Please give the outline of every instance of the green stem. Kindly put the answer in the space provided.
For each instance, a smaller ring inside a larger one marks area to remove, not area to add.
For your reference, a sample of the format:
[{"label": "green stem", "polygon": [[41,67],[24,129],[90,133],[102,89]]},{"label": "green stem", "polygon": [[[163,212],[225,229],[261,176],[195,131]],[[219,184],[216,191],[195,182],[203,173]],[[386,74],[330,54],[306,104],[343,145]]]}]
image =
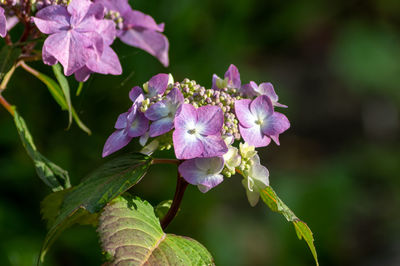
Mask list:
[{"label": "green stem", "polygon": [[18,63],[14,65],[13,65],[11,69],[7,72],[3,79],[2,83],[0,85],[0,92],[3,92],[7,87],[9,81],[14,73],[15,69],[19,66],[19,63]]},{"label": "green stem", "polygon": [[1,92],[0,95],[0,103],[13,117],[15,113],[14,111],[14,107],[8,103],[6,99],[1,95]]}]

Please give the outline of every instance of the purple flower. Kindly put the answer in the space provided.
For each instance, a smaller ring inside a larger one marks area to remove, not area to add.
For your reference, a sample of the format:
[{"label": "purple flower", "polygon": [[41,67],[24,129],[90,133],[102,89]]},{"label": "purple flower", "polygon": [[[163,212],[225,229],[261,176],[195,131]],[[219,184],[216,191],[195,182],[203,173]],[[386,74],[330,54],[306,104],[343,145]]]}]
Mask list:
[{"label": "purple flower", "polygon": [[[68,6],[54,5],[49,6],[39,11],[33,19],[36,25],[41,32],[49,35],[44,44],[42,53],[44,63],[49,64],[54,64],[58,61],[64,66],[64,74],[68,76],[83,68],[87,72],[114,73],[119,73],[118,69],[114,71],[110,70],[109,66],[114,67],[119,66],[119,61],[114,52],[108,47],[112,42],[116,35],[115,24],[107,20],[102,19],[104,15],[104,7],[99,4],[95,4],[88,0],[71,0]],[[76,74],[82,81],[88,74]]]},{"label": "purple flower", "polygon": [[222,109],[216,106],[204,106],[197,109],[192,105],[188,104],[183,104],[182,109],[178,116],[176,117],[174,122],[175,130],[173,133],[173,141],[176,157],[179,159],[190,159],[198,157],[210,157],[219,156],[224,154],[229,150],[221,137],[220,131],[221,131],[224,119]]},{"label": "purple flower", "polygon": [[145,112],[145,116],[150,120],[154,122],[150,125],[149,136],[151,137],[155,137],[163,134],[168,132],[173,129],[175,116],[179,114],[183,104],[184,98],[182,94],[178,88],[173,88],[166,97],[166,99],[158,102],[150,106],[148,110]]},{"label": "purple flower", "polygon": [[151,98],[155,96],[160,94],[163,95],[168,86],[169,80],[169,76],[170,75],[161,73],[154,76],[144,85],[144,88],[147,93],[145,96],[147,98]]},{"label": "purple flower", "polygon": [[240,89],[241,87],[240,73],[235,65],[231,64],[226,72],[224,76],[224,81],[215,74],[213,76],[212,85],[212,89],[221,89],[225,88]]},{"label": "purple flower", "polygon": [[5,12],[3,8],[1,6],[0,8],[0,36],[4,38],[6,36],[7,32],[7,22],[6,22],[7,20],[4,13]]},{"label": "purple flower", "polygon": [[130,142],[132,138],[141,136],[141,135],[145,134],[148,128],[148,120],[140,110],[140,104],[144,99],[142,91],[139,87],[135,87],[130,91],[129,95],[133,103],[132,107],[127,112],[120,114],[116,122],[115,127],[116,131],[110,135],[105,144],[103,151],[102,156],[105,157],[116,151],[117,151],[125,146]]},{"label": "purple flower", "polygon": [[222,182],[224,177],[220,174],[224,166],[224,162],[223,158],[219,157],[213,157],[211,158],[197,158],[189,160],[184,161],[178,168],[179,172],[184,179],[189,183],[193,185],[197,185],[201,192],[205,193]]},{"label": "purple flower", "polygon": [[262,95],[265,95],[269,97],[273,105],[279,107],[287,108],[287,106],[282,104],[278,103],[278,96],[275,92],[273,85],[270,83],[262,83],[258,86],[255,82],[252,81],[248,84],[246,84],[242,86],[243,93],[248,97],[254,97]]},{"label": "purple flower", "polygon": [[127,0],[96,0],[96,3],[102,3],[108,10],[119,12],[123,20],[123,29],[119,30],[118,36],[121,40],[123,42],[127,44],[144,50],[157,58],[165,66],[169,65],[168,51],[169,47],[168,39],[160,32],[164,32],[164,24],[157,24],[152,17],[136,10],[132,10]]},{"label": "purple flower", "polygon": [[264,95],[260,95],[252,101],[248,99],[235,101],[235,112],[239,122],[239,128],[241,135],[246,142],[250,145],[257,147],[267,146],[270,142],[271,138],[279,145],[279,135],[289,128],[290,124],[286,116],[278,112],[274,112],[272,103],[269,97]]}]

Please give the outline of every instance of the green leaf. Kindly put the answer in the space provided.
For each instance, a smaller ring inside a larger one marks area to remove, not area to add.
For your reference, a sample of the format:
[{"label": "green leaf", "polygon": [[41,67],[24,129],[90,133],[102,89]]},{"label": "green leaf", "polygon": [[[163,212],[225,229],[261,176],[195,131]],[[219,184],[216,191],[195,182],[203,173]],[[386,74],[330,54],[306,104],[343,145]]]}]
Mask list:
[{"label": "green leaf", "polygon": [[83,88],[84,82],[79,82],[78,88],[77,89],[76,96],[79,96]]},{"label": "green leaf", "polygon": [[[36,77],[44,83],[55,100],[60,106],[63,110],[69,110],[68,107],[67,101],[65,99],[63,91],[57,83],[51,78],[44,74],[37,71],[26,65],[24,66],[23,66],[27,71]],[[81,121],[74,108],[71,105],[71,109],[72,116],[74,120],[80,128],[88,134],[90,135],[91,133],[90,129]]]},{"label": "green leaf", "polygon": [[197,265],[215,265],[211,255],[204,246],[191,238],[164,233],[157,217],[155,216],[153,207],[149,203],[138,198],[134,198],[126,194],[117,198],[106,207],[99,218],[99,225],[98,230],[103,250],[111,256],[112,260],[111,265],[180,265],[184,266]]},{"label": "green leaf", "polygon": [[84,215],[86,211],[90,213],[94,213],[98,212],[109,202],[139,182],[144,175],[151,164],[151,158],[141,154],[134,153],[118,157],[106,163],[92,173],[77,186],[71,189],[65,196],[57,217],[46,236],[41,250],[40,261],[42,261],[48,249],[56,237],[66,228],[77,221],[74,220]]},{"label": "green leaf", "polygon": [[62,189],[70,187],[70,182],[68,172],[58,166],[46,158],[39,152],[38,152],[31,135],[29,131],[23,118],[22,118],[15,109],[14,121],[18,131],[20,137],[24,147],[29,155],[33,161],[38,175],[43,181],[47,185],[54,191],[62,190]]},{"label": "green leaf", "polygon": [[9,70],[13,67],[21,53],[21,49],[19,48],[14,47],[6,45],[4,45],[0,51],[0,81],[1,81]]},{"label": "green leaf", "polygon": [[55,74],[56,78],[58,81],[62,90],[69,114],[69,123],[68,128],[71,126],[72,122],[72,106],[70,94],[70,88],[68,82],[68,81],[64,75],[63,76],[61,65],[58,63],[52,66],[54,74]]},{"label": "green leaf", "polygon": [[295,228],[297,236],[300,240],[304,239],[308,245],[312,253],[315,260],[317,266],[319,265],[318,261],[317,254],[314,244],[314,240],[312,232],[305,222],[301,221],[283,202],[276,194],[272,187],[268,186],[268,187],[260,191],[260,195],[262,199],[269,207],[272,211],[277,212],[283,215],[287,220],[287,221],[292,222]]},{"label": "green leaf", "polygon": [[[155,208],[155,215],[160,219],[158,220],[162,220],[169,210],[171,206],[173,201],[171,200],[167,200],[160,202]],[[178,212],[180,210],[179,208]]]}]

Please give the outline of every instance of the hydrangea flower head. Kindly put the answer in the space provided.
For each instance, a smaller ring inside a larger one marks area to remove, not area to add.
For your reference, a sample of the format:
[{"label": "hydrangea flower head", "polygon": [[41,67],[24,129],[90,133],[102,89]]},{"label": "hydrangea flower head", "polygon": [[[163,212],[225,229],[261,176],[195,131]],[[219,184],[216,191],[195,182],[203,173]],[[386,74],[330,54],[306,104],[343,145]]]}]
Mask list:
[{"label": "hydrangea flower head", "polygon": [[244,177],[243,182],[249,202],[253,206],[258,202],[260,191],[269,185],[269,171],[260,164],[260,159],[257,154],[256,147],[267,146],[273,139],[279,146],[279,135],[289,128],[290,124],[286,116],[274,110],[274,105],[279,107],[278,99],[272,86],[267,83],[263,83],[259,86],[255,83],[250,83],[252,91],[245,89],[246,85],[242,87],[239,72],[235,66],[231,65],[225,74],[225,80],[214,78],[213,87],[208,89],[188,79],[174,83],[171,75],[165,74],[156,75],[143,85],[143,89],[139,87],[132,89],[128,97],[134,102],[128,112],[120,115],[115,126],[116,130],[109,138],[106,143],[104,157],[124,146],[134,137],[139,137],[140,143],[143,147],[142,152],[149,155],[159,150],[173,149],[176,158],[180,160],[179,173],[188,183],[198,186],[202,192],[206,192],[222,182],[224,177],[230,177],[236,173],[240,173]]},{"label": "hydrangea flower head", "polygon": [[243,85],[242,89],[245,95],[249,97],[256,97],[261,95],[265,95],[269,97],[273,105],[279,107],[287,108],[287,106],[282,104],[278,103],[278,96],[275,91],[273,86],[272,83],[262,83],[258,85],[253,81],[250,82],[250,83]]},{"label": "hydrangea flower head", "polygon": [[[49,35],[43,46],[43,59],[46,64],[54,65],[58,61],[64,66],[64,74],[68,76],[85,67],[93,72],[108,73],[113,71],[108,70],[102,65],[98,65],[99,62],[104,64],[119,65],[119,61],[111,49],[106,47],[111,44],[115,37],[116,32],[114,23],[110,27],[110,22],[102,19],[104,15],[104,6],[93,3],[89,0],[71,0],[67,7],[60,5],[52,5],[40,10],[33,19],[36,25],[41,32]],[[88,75],[77,74],[79,77]]]}]

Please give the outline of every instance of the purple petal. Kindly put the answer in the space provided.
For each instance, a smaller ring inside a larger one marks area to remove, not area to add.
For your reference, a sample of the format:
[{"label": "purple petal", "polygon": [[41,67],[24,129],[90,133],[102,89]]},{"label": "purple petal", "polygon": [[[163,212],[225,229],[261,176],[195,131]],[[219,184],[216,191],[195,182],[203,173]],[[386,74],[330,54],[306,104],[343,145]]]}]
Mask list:
[{"label": "purple petal", "polygon": [[280,146],[279,135],[270,135],[269,137],[279,146],[279,144]]},{"label": "purple petal", "polygon": [[67,8],[69,13],[71,14],[71,19],[70,21],[71,25],[79,25],[81,22],[86,16],[89,10],[93,4],[90,0],[71,0],[69,3]]},{"label": "purple petal", "polygon": [[213,74],[212,83],[212,89],[215,90],[219,89],[216,83],[217,83],[217,80],[221,79],[215,74]]},{"label": "purple petal", "polygon": [[221,108],[217,106],[207,105],[208,106],[204,106],[197,109],[197,123],[199,128],[199,133],[205,135],[213,135],[221,131],[223,125],[224,119],[224,117],[223,112]]},{"label": "purple petal", "polygon": [[47,46],[43,45],[42,52],[42,58],[44,63],[48,65],[53,65],[58,63],[57,59],[54,57],[49,53],[47,51],[45,48]]},{"label": "purple petal", "polygon": [[117,34],[116,29],[115,23],[113,21],[105,19],[101,20],[96,20],[96,32],[98,32],[102,37],[106,45],[111,45],[115,39]]},{"label": "purple petal", "polygon": [[149,122],[142,112],[138,111],[137,111],[132,122],[130,123],[132,123],[128,130],[128,135],[131,137],[138,137],[144,134],[145,134],[148,129],[149,125],[148,127]]},{"label": "purple petal", "polygon": [[7,31],[10,31],[19,21],[18,17],[16,16],[12,16],[10,17],[6,17],[7,20],[6,25]]},{"label": "purple petal", "polygon": [[134,103],[138,100],[139,96],[143,95],[143,92],[141,88],[137,86],[133,87],[129,93],[129,96],[130,100]]},{"label": "purple petal", "polygon": [[265,95],[269,97],[273,103],[278,101],[278,97],[274,90],[272,83],[267,82],[269,83],[263,83],[258,86],[258,90],[261,95]]},{"label": "purple petal", "polygon": [[105,46],[102,55],[99,57],[97,54],[93,53],[92,57],[88,60],[86,65],[88,69],[89,69],[93,72],[96,72],[102,74],[107,74],[118,75],[122,74],[122,68],[120,62],[116,53],[109,46]]},{"label": "purple petal", "polygon": [[184,97],[180,90],[179,89],[175,87],[168,93],[167,98],[168,99],[169,99],[172,104],[177,104],[181,105],[184,101]]},{"label": "purple petal", "polygon": [[161,119],[168,116],[169,112],[170,112],[168,104],[167,105],[166,100],[162,100],[162,101],[156,103],[152,105],[146,110],[145,115],[149,120],[154,121]]},{"label": "purple petal", "polygon": [[162,34],[158,32],[152,30],[138,29],[132,28],[123,32],[119,37],[121,41],[127,44],[141,49],[149,53],[154,56],[166,67],[169,65],[169,59],[168,55],[169,45],[168,39]]},{"label": "purple petal", "polygon": [[161,73],[154,76],[149,80],[148,85],[148,97],[152,97],[157,95],[160,94],[164,94],[164,93],[168,86],[169,78],[169,76],[170,75]]},{"label": "purple petal", "polygon": [[80,69],[76,71],[75,71],[74,75],[76,80],[79,82],[86,82],[89,78],[90,76],[93,72],[85,66]]},{"label": "purple petal", "polygon": [[109,10],[117,11],[122,15],[120,16],[124,17],[132,11],[132,9],[127,0],[97,0],[94,2],[102,4],[105,8]]},{"label": "purple petal", "polygon": [[176,158],[181,159],[191,159],[197,157],[199,157],[203,152],[204,151],[202,142],[193,135],[189,134],[188,134],[186,130],[180,130],[176,129],[173,133],[173,141]]},{"label": "purple petal", "polygon": [[235,101],[235,113],[241,125],[245,127],[251,127],[255,125],[255,121],[256,119],[252,113],[251,114],[250,108],[251,100],[247,99],[242,99],[244,100],[239,100]]},{"label": "purple petal", "polygon": [[1,6],[0,8],[0,35],[1,37],[5,37],[7,33],[7,22],[6,18],[4,14],[4,10]]},{"label": "purple petal", "polygon": [[88,59],[92,55],[92,50],[85,47],[90,47],[91,41],[83,35],[73,32],[60,32],[51,35],[47,38],[44,44],[44,50],[58,60],[64,67],[64,73],[67,77],[85,65]]},{"label": "purple petal", "polygon": [[228,85],[233,88],[239,88],[241,87],[241,83],[239,71],[235,65],[231,64],[226,72],[224,77],[227,78],[228,78]]},{"label": "purple petal", "polygon": [[203,145],[203,149],[202,157],[210,157],[221,156],[227,152],[228,150],[227,146],[223,139],[221,138],[220,134],[216,135],[212,135],[205,137],[201,138],[201,141]]},{"label": "purple petal", "polygon": [[195,185],[199,187],[200,191],[204,193],[221,183],[223,180],[223,176],[219,173],[223,170],[224,162],[221,157],[215,157],[213,158],[197,158],[185,161],[179,166],[178,170],[182,177],[189,183]]},{"label": "purple petal", "polygon": [[152,17],[141,12],[136,10],[132,10],[134,11],[127,13],[124,17],[124,23],[128,28],[135,27],[161,32],[165,31],[164,30],[164,25],[163,23],[158,25]]},{"label": "purple petal", "polygon": [[176,116],[174,124],[176,129],[188,130],[195,129],[197,121],[197,113],[195,107],[190,104],[183,104],[182,107],[180,114]]},{"label": "purple petal", "polygon": [[282,133],[287,130],[290,126],[290,123],[286,116],[278,112],[275,112],[265,120],[264,121],[262,128],[262,132],[266,135],[270,136],[273,135],[278,135]]},{"label": "purple petal", "polygon": [[70,15],[67,11],[66,7],[59,5],[52,5],[42,9],[36,13],[36,17],[32,17],[35,24],[41,32],[47,34],[51,34],[59,32],[68,30],[70,27]]},{"label": "purple petal", "polygon": [[249,145],[257,147],[261,147],[269,145],[271,139],[263,134],[259,126],[255,126],[248,128],[242,127],[244,126],[239,125],[239,127],[240,133],[242,137]]},{"label": "purple petal", "polygon": [[102,157],[105,157],[119,150],[125,146],[130,142],[132,138],[127,135],[125,130],[118,130],[111,134],[107,140],[103,149]]},{"label": "purple petal", "polygon": [[258,95],[256,91],[256,90],[258,87],[256,83],[252,81],[250,83],[242,85],[241,90],[240,90],[245,96],[250,97],[254,97]]},{"label": "purple petal", "polygon": [[127,127],[127,121],[128,123],[127,119],[129,112],[125,112],[125,113],[120,114],[118,118],[114,127],[116,128],[114,129],[123,129]]},{"label": "purple petal", "polygon": [[268,96],[262,95],[256,98],[251,102],[250,106],[250,110],[255,117],[259,120],[263,120],[272,115],[273,111],[273,106],[271,101]]},{"label": "purple petal", "polygon": [[149,135],[150,137],[154,137],[159,136],[163,134],[168,132],[173,129],[174,125],[173,118],[169,117],[164,117],[166,118],[163,118],[153,122],[150,126]]}]

